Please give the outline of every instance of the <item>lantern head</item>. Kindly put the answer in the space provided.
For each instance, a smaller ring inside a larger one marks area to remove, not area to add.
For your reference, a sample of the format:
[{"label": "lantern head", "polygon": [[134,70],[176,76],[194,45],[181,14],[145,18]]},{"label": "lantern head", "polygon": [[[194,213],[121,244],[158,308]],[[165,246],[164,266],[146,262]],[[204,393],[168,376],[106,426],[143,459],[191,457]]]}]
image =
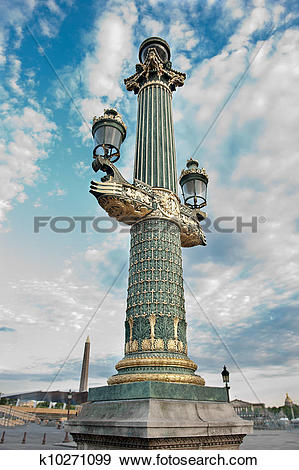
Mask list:
[{"label": "lantern head", "polygon": [[199,168],[199,164],[197,160],[190,158],[187,162],[187,169],[183,169],[179,180],[180,187],[181,185],[184,201],[184,203],[188,206],[194,209],[199,209],[207,205],[207,192],[208,176],[204,168]]},{"label": "lantern head", "polygon": [[93,152],[94,159],[99,155],[109,159],[112,163],[116,162],[120,156],[120,147],[126,136],[126,127],[119,113],[113,108],[104,109],[104,114],[98,118],[94,117],[93,121],[92,132],[95,146]]},{"label": "lantern head", "polygon": [[222,373],[221,371],[223,381],[224,383],[228,383],[229,381],[229,372],[226,368],[226,366],[224,366],[223,369]]}]

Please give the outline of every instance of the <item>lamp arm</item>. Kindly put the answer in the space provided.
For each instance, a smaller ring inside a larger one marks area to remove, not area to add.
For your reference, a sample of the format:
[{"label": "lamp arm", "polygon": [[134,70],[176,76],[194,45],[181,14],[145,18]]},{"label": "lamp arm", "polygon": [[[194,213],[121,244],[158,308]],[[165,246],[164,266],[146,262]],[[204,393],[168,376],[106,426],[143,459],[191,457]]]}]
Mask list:
[{"label": "lamp arm", "polygon": [[130,184],[122,175],[118,169],[117,169],[113,163],[111,163],[109,159],[101,156],[97,156],[92,163],[92,167],[95,172],[99,171],[100,170],[106,173],[106,176],[105,176],[101,179],[103,182],[108,181],[112,181],[116,183],[122,184],[126,184],[126,185]]}]

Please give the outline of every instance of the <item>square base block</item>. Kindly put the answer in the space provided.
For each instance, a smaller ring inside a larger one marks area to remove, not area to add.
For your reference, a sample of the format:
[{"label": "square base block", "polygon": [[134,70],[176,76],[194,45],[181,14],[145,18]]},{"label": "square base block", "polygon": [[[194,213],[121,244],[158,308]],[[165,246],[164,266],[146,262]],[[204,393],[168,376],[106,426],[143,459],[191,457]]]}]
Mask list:
[{"label": "square base block", "polygon": [[[190,388],[190,385],[178,384],[167,384],[159,383],[158,387],[151,386],[152,382],[148,382],[149,385],[137,388],[133,393],[134,385],[140,385],[131,383],[131,394],[138,394],[143,390],[143,395],[156,395],[133,398],[125,398],[125,389],[117,391],[115,386],[90,389],[90,397],[95,396],[95,389],[99,398],[102,394],[102,399],[84,404],[79,416],[67,423],[66,428],[72,435],[77,444],[78,449],[85,450],[108,449],[224,449],[238,449],[246,434],[251,433],[253,424],[238,417],[231,404],[224,401],[223,389],[219,388],[219,401],[215,400],[215,391],[210,390],[214,400],[198,399],[193,394],[193,399],[186,399],[186,390],[178,389],[177,385]],[[110,389],[115,394],[122,394],[122,399],[113,398],[109,400],[107,394]],[[173,385],[173,395],[181,393],[182,398],[168,398]],[[207,387],[195,386],[199,393]]]}]

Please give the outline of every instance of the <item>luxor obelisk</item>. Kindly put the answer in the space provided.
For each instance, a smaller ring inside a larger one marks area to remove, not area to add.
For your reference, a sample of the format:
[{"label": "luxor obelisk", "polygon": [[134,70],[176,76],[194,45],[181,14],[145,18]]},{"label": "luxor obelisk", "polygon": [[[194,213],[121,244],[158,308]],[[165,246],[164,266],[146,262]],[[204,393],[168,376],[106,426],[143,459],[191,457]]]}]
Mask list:
[{"label": "luxor obelisk", "polygon": [[90,340],[88,336],[87,338],[84,347],[84,352],[82,365],[81,372],[80,381],[79,392],[87,391],[88,389],[88,375],[89,367],[90,347]]}]

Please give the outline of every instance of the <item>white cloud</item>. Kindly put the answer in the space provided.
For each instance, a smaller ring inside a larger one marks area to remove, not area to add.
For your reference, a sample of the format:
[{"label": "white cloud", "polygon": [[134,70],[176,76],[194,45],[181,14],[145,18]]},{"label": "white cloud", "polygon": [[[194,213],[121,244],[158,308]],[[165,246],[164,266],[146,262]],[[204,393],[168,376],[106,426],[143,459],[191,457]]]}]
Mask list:
[{"label": "white cloud", "polygon": [[10,77],[8,83],[11,89],[16,93],[20,95],[23,95],[23,91],[17,82],[18,82],[20,78],[21,66],[21,61],[14,56],[10,56],[9,59],[11,66],[10,73]]},{"label": "white cloud", "polygon": [[83,177],[86,173],[91,167],[91,165],[89,163],[88,165],[82,161],[81,161],[74,163],[73,168],[74,168],[77,175],[81,177]]},{"label": "white cloud", "polygon": [[85,255],[85,259],[89,262],[93,264],[98,264],[98,263],[103,261],[105,256],[104,255],[103,251],[92,247],[91,247],[87,249]]},{"label": "white cloud", "polygon": [[[118,254],[121,250],[123,253],[127,247],[128,243],[128,239],[129,227],[122,225],[118,225],[115,231],[109,233],[109,238],[102,241],[100,249],[96,246],[89,246],[84,255],[85,260],[89,263],[94,267],[100,267],[104,266],[111,269],[112,259],[114,254]],[[111,220],[107,216],[107,223],[103,222],[104,223],[99,224],[99,227],[108,228],[114,227],[115,220],[113,226]]]},{"label": "white cloud", "polygon": [[133,27],[137,20],[137,11],[134,1],[123,3],[124,2],[112,1],[109,5],[104,15],[101,14],[96,24],[95,31],[93,35],[95,37],[94,46],[94,53],[87,56],[84,63],[85,72],[87,79],[87,86],[89,91],[92,96],[100,97],[107,96],[110,101],[114,101],[122,96],[123,91],[121,90],[119,81],[125,60],[130,59],[132,51],[132,39]]},{"label": "white cloud", "polygon": [[225,8],[229,10],[231,15],[234,19],[238,19],[245,15],[244,14],[244,13],[242,1],[238,0],[226,0],[225,7]]},{"label": "white cloud", "polygon": [[5,220],[7,212],[12,209],[14,200],[23,203],[27,196],[24,191],[26,185],[33,185],[37,178],[39,171],[38,160],[46,157],[45,148],[50,142],[56,129],[56,125],[47,119],[45,115],[36,111],[30,107],[26,107],[20,115],[10,115],[3,121],[8,133],[8,138],[0,140],[0,162],[1,166],[0,179],[0,195],[1,205],[0,222]]},{"label": "white cloud", "polygon": [[170,25],[169,33],[170,39],[171,44],[177,48],[184,50],[190,51],[199,43],[199,39],[196,36],[194,30],[190,29],[190,25],[184,22],[178,20]]},{"label": "white cloud", "polygon": [[55,36],[56,32],[52,24],[47,20],[43,18],[41,19],[40,19],[39,23],[42,35],[51,38]]},{"label": "white cloud", "polygon": [[145,16],[142,20],[141,24],[144,28],[145,36],[159,36],[163,30],[165,25],[161,22],[149,16]]},{"label": "white cloud", "polygon": [[[95,24],[94,30],[87,36],[93,39],[89,47],[93,52],[87,54],[80,67],[80,76],[86,88],[86,98],[81,99],[79,103],[80,109],[86,120],[90,122],[95,115],[98,116],[102,114],[104,107],[113,106],[123,97],[124,90],[122,73],[132,55],[133,45],[133,34],[134,26],[138,18],[136,6],[133,0],[125,3],[118,0],[114,0],[109,3],[104,14],[100,14]],[[90,131],[86,125],[86,123],[82,123],[78,130],[84,142],[88,142],[91,138]]]},{"label": "white cloud", "polygon": [[176,56],[175,60],[176,66],[178,66],[181,70],[186,71],[190,69],[191,68],[191,64],[190,61],[185,55],[181,54],[177,56]]},{"label": "white cloud", "polygon": [[50,197],[54,196],[59,197],[63,196],[67,193],[66,192],[64,189],[60,188],[56,188],[56,189],[51,191],[47,193]]},{"label": "white cloud", "polygon": [[181,92],[184,98],[197,107],[197,119],[199,124],[203,125],[211,121],[215,113],[231,90],[232,88],[232,83],[237,82],[238,76],[244,71],[246,64],[246,58],[247,50],[244,48],[238,51],[228,52],[224,50],[219,54],[208,60],[204,60],[197,69],[193,71],[192,75],[185,85]]},{"label": "white cloud", "polygon": [[53,13],[59,16],[63,17],[64,15],[61,9],[57,3],[56,4],[55,0],[47,0],[46,4],[51,13]]},{"label": "white cloud", "polygon": [[270,25],[271,15],[268,9],[263,6],[263,1],[260,6],[259,1],[255,8],[252,9],[249,16],[246,16],[235,34],[231,36],[229,45],[228,49],[235,50],[247,45],[250,38],[253,33],[257,31],[262,30],[267,24],[270,30]]},{"label": "white cloud", "polygon": [[49,139],[49,132],[56,131],[56,123],[49,121],[45,115],[39,112],[34,109],[27,106],[23,110],[22,114],[20,116],[19,114],[10,116],[5,120],[5,124],[10,126],[12,128],[23,129],[30,129],[33,133],[40,134],[41,142],[43,143],[47,143]]},{"label": "white cloud", "polygon": [[20,2],[1,2],[0,9],[1,24],[0,25],[0,64],[6,63],[6,55],[7,39],[9,36],[9,32],[10,28],[13,28],[17,36],[17,38],[14,45],[17,49],[20,45],[23,35],[22,29],[24,24],[31,16],[36,5],[36,0],[30,0],[32,1]]},{"label": "white cloud", "polygon": [[5,46],[4,31],[0,31],[0,66],[5,64],[6,60],[5,51]]}]

